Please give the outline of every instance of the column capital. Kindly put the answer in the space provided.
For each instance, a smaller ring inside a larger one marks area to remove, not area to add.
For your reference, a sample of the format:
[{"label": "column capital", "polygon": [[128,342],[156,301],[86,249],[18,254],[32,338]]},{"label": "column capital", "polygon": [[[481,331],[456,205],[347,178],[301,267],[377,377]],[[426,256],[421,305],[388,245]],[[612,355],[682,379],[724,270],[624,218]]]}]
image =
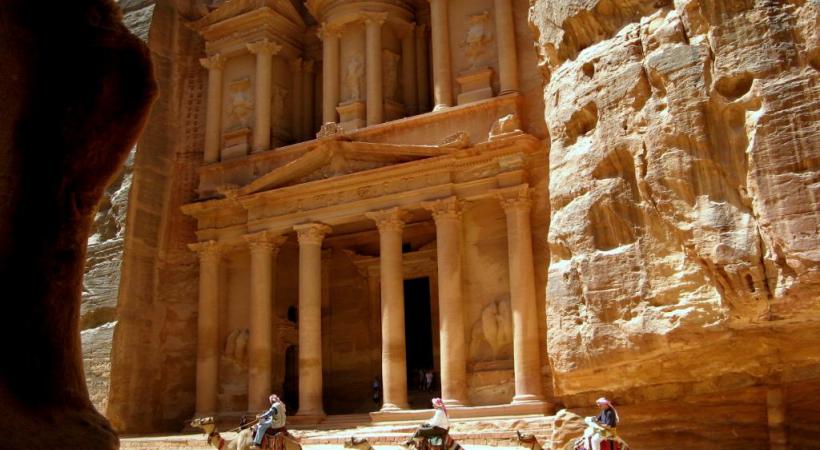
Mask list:
[{"label": "column capital", "polygon": [[410,220],[412,216],[408,212],[397,207],[393,208],[365,213],[365,216],[375,222],[380,232],[393,231],[398,231],[402,230],[406,222]]},{"label": "column capital", "polygon": [[319,28],[317,34],[320,40],[324,40],[326,38],[340,38],[342,33],[340,27],[334,24],[331,24],[327,22],[323,22]]},{"label": "column capital", "polygon": [[207,57],[199,59],[200,64],[204,67],[210,70],[223,70],[226,60],[226,59],[223,55],[219,54],[214,54],[214,55]]},{"label": "column capital", "polygon": [[385,22],[388,16],[388,12],[367,12],[363,14],[363,18],[366,24],[371,26],[375,25],[382,26]]},{"label": "column capital", "polygon": [[199,257],[204,260],[214,260],[220,257],[224,249],[222,244],[214,240],[210,240],[189,244],[188,247],[191,251],[198,253]]},{"label": "column capital", "polygon": [[286,242],[287,237],[275,232],[268,230],[244,235],[243,237],[251,251],[263,250],[267,251],[278,252],[279,248]]},{"label": "column capital", "polygon": [[300,245],[309,244],[320,245],[326,234],[330,233],[332,229],[330,226],[319,223],[309,223],[311,224],[306,224],[294,226],[294,229],[297,233],[298,241]]},{"label": "column capital", "polygon": [[434,219],[437,222],[442,219],[456,219],[460,220],[462,218],[465,202],[454,196],[447,198],[425,202],[420,205],[431,212]]},{"label": "column capital", "polygon": [[272,42],[267,39],[264,39],[251,43],[246,44],[246,47],[250,53],[272,56],[278,53],[282,48],[282,46],[274,42]]},{"label": "column capital", "polygon": [[532,205],[531,190],[526,184],[512,192],[502,193],[495,194],[505,212],[508,213],[515,211],[529,211]]}]

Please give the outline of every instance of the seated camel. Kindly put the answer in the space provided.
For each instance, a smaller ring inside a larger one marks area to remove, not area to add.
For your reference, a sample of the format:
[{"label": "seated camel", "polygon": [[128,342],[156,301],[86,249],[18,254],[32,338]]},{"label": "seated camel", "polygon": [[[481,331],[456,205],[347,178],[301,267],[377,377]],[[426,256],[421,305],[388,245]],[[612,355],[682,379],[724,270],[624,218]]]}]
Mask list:
[{"label": "seated camel", "polygon": [[[212,417],[204,417],[195,419],[191,422],[191,426],[202,429],[206,434],[208,444],[221,450],[250,450],[253,443],[253,432],[251,428],[246,428],[239,431],[236,438],[232,440],[227,440],[221,437],[220,433],[216,430],[216,426]],[[287,433],[283,437],[283,446],[280,448],[275,448],[274,439],[266,439],[263,443],[262,449],[277,450],[301,450],[301,446],[297,440]]]}]

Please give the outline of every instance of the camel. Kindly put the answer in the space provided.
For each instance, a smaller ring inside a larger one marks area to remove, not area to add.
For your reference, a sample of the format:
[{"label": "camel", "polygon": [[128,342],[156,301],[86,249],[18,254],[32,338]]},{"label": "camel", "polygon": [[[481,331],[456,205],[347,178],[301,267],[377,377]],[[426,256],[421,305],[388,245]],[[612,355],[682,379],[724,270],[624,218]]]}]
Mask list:
[{"label": "camel", "polygon": [[[236,438],[232,440],[227,440],[221,437],[220,433],[216,430],[216,426],[212,417],[205,417],[195,419],[191,422],[191,426],[202,429],[207,435],[207,443],[212,446],[220,450],[250,450],[253,443],[253,436],[251,428],[247,428],[239,431]],[[301,450],[301,445],[291,435],[285,435],[284,440],[285,446],[283,450]],[[266,449],[273,449],[273,442],[269,439]]]},{"label": "camel", "polygon": [[359,450],[373,450],[373,448],[369,442],[367,438],[359,438],[351,436],[350,439],[344,442],[344,448],[347,448]]}]

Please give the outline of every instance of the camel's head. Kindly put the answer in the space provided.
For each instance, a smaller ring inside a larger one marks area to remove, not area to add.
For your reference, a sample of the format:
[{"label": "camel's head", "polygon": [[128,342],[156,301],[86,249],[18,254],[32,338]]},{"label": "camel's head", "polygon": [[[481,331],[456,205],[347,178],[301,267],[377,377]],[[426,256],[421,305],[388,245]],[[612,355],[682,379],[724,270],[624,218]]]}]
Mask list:
[{"label": "camel's head", "polygon": [[203,417],[201,418],[197,418],[192,420],[190,424],[193,427],[202,429],[206,434],[210,435],[214,432],[215,426],[213,417]]},{"label": "camel's head", "polygon": [[350,439],[344,442],[344,448],[352,448],[364,450],[368,450],[373,449],[366,438],[358,438],[351,435]]}]

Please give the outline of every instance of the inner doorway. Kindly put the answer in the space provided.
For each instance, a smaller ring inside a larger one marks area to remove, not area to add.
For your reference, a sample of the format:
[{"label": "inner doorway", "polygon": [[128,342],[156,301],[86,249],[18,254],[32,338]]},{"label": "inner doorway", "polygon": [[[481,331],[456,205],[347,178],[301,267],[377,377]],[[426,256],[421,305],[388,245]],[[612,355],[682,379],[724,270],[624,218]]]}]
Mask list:
[{"label": "inner doorway", "polygon": [[404,280],[404,289],[405,333],[408,393],[408,402],[411,409],[425,409],[430,407],[430,400],[438,395],[439,389],[438,376],[434,372],[434,357],[430,289],[430,281],[427,277]]}]

